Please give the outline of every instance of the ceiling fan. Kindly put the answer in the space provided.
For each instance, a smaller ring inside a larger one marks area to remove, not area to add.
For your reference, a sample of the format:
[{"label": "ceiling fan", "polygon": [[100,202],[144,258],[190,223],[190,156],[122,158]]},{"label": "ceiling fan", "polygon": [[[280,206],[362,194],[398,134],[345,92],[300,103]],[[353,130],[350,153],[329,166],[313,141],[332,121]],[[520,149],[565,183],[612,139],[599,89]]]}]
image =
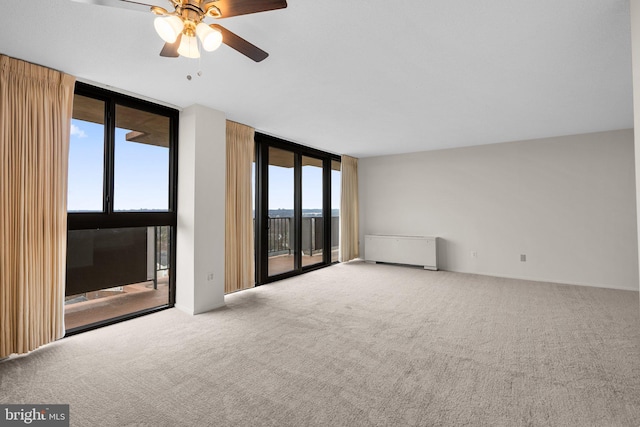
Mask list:
[{"label": "ceiling fan", "polygon": [[[206,51],[212,51],[216,49],[223,43],[258,63],[268,57],[268,53],[220,25],[214,24],[209,25],[204,22],[205,18],[218,19],[267,11],[286,8],[287,4],[286,0],[150,0],[146,3],[130,0],[72,0],[77,2],[151,12],[157,16],[153,24],[160,37],[166,42],[159,55],[165,57],[177,57],[181,56],[196,58],[200,56],[199,44]],[[160,5],[167,6],[167,2],[171,6],[169,11]]]}]

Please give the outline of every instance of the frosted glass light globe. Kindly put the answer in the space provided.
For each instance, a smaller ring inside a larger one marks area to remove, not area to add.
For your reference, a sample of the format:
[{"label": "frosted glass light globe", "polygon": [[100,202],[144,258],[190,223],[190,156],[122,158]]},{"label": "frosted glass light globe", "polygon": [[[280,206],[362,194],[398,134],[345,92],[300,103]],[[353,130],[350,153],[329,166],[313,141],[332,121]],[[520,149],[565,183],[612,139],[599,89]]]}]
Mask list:
[{"label": "frosted glass light globe", "polygon": [[221,45],[223,37],[220,31],[205,24],[201,22],[197,25],[196,29],[196,33],[202,43],[203,48],[207,51],[214,51]]}]

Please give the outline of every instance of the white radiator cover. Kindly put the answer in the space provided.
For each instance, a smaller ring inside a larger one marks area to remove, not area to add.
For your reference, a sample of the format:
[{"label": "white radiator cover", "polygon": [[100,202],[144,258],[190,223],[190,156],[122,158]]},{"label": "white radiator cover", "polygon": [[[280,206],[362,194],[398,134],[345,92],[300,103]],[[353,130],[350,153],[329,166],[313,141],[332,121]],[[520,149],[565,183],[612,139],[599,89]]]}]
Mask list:
[{"label": "white radiator cover", "polygon": [[372,262],[381,262],[422,266],[426,269],[433,270],[437,270],[437,238],[428,236],[409,236],[387,235],[365,235],[365,261]]}]

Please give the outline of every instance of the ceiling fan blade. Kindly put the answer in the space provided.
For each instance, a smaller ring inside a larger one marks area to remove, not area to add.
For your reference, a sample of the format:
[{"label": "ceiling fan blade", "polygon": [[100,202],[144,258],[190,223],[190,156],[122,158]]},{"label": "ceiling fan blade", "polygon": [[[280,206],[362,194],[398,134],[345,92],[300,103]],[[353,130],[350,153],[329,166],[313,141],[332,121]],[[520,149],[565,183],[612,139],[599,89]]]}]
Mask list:
[{"label": "ceiling fan blade", "polygon": [[152,0],[145,2],[134,0],[71,0],[76,2],[94,5],[106,6],[146,12],[149,12],[153,5],[166,5],[167,1],[162,1]]},{"label": "ceiling fan blade", "polygon": [[165,43],[160,53],[160,56],[173,58],[178,57],[179,57],[178,49],[180,45],[182,34],[179,34],[175,42],[173,43]]},{"label": "ceiling fan blade", "polygon": [[286,0],[217,0],[212,2],[205,2],[204,7],[206,8],[207,4],[213,4],[220,10],[222,18],[255,13],[279,9],[286,8],[287,4]]},{"label": "ceiling fan blade", "polygon": [[222,33],[223,39],[223,43],[241,53],[256,62],[259,62],[267,58],[269,54],[251,43],[232,32],[221,26],[216,24],[211,24],[211,27],[218,29]]}]

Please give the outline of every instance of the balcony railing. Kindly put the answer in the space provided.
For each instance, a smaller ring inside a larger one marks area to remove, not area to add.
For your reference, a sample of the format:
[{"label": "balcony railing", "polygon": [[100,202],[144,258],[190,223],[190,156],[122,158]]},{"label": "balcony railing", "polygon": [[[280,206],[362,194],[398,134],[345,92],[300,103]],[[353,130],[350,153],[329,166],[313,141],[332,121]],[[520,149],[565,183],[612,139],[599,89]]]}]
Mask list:
[{"label": "balcony railing", "polygon": [[268,217],[268,250],[269,256],[277,255],[286,253],[291,254],[293,246],[291,240],[291,232],[293,218],[289,217]]},{"label": "balcony railing", "polygon": [[[272,256],[292,253],[293,247],[292,237],[293,221],[293,217],[268,217],[268,250],[269,256]],[[324,243],[323,236],[323,222],[322,217],[302,217],[302,249],[303,255],[311,256],[322,252]],[[331,218],[331,249],[337,249],[339,244],[339,217],[335,216]]]}]

